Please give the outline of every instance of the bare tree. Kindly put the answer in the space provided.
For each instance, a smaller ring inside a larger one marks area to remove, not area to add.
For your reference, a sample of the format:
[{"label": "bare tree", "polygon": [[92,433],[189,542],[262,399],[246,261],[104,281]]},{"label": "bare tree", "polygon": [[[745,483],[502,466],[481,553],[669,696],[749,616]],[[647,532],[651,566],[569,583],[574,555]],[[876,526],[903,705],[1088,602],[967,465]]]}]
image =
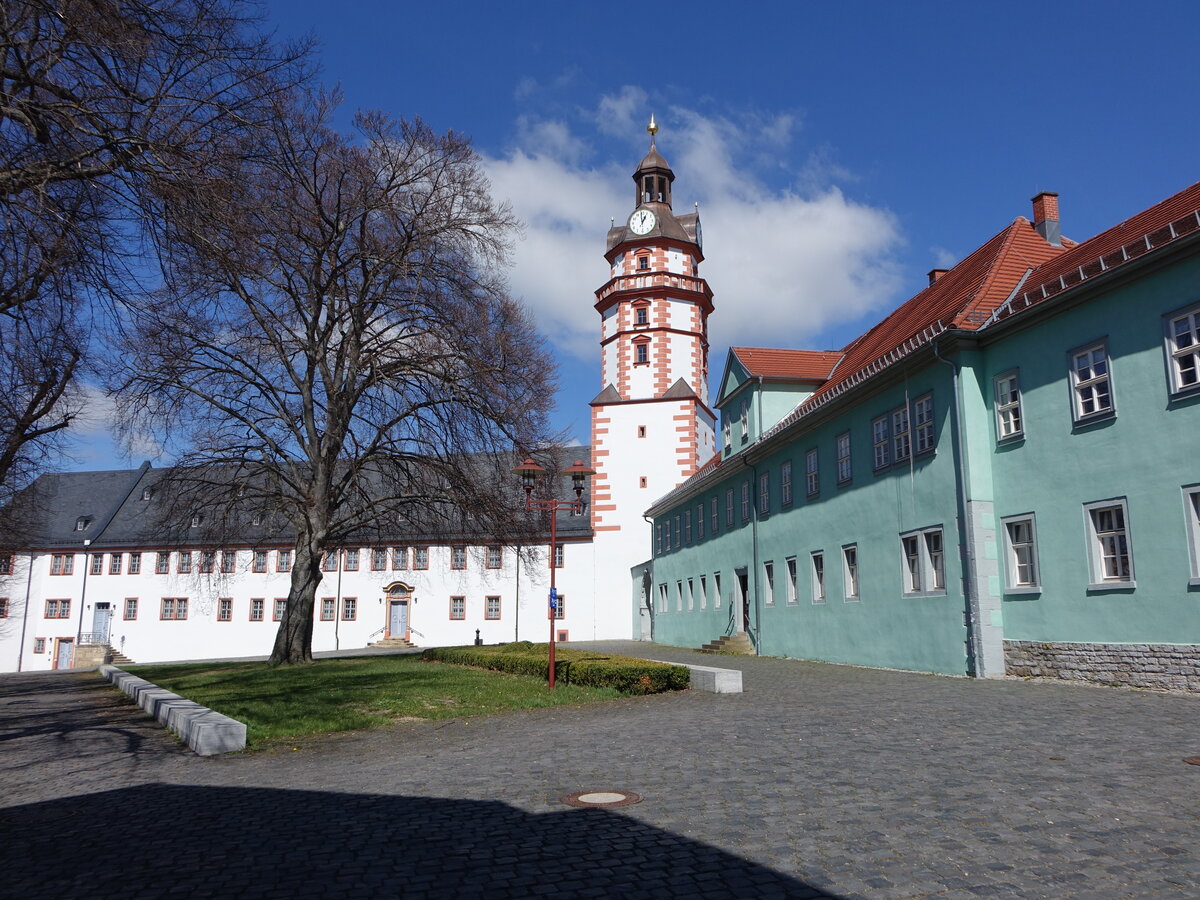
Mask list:
[{"label": "bare tree", "polygon": [[468,141],[456,134],[437,135],[421,122],[393,122],[379,115],[358,116],[353,142],[328,127],[334,101],[319,97],[277,118],[271,151],[163,196],[166,288],[135,309],[122,368],[114,379],[125,421],[184,445],[174,490],[227,530],[238,528],[248,507],[270,510],[296,539],[290,593],[272,657],[272,663],[310,662],[314,600],[324,552],[353,537],[388,534],[416,522],[427,532],[471,528],[500,534],[517,504],[497,488],[508,478],[512,450],[542,440],[553,391],[553,363],[521,307],[510,298],[498,270],[517,224],[506,207],[496,205]]},{"label": "bare tree", "polygon": [[307,45],[280,46],[260,31],[248,5],[227,0],[8,0],[0,5],[0,313],[6,338],[43,337],[29,363],[12,361],[0,371],[0,396],[20,414],[0,428],[0,488],[14,489],[69,421],[62,405],[89,354],[87,320],[91,305],[106,299],[119,299],[135,288],[138,273],[148,271],[138,240],[143,217],[158,212],[155,200],[169,183],[185,182],[203,173],[217,156],[243,152],[246,140],[271,114],[274,99],[304,80]]}]

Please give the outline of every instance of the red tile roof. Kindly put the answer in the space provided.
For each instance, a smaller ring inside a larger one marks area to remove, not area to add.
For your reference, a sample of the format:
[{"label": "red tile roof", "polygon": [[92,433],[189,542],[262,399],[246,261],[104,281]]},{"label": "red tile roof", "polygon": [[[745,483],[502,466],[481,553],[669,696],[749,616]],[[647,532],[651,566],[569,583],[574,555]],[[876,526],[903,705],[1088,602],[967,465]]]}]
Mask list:
[{"label": "red tile roof", "polygon": [[899,307],[869,331],[845,346],[843,362],[835,368],[834,376],[802,404],[800,409],[830,393],[900,347],[919,339],[923,335],[953,327],[974,330],[981,326],[995,309],[1007,299],[1026,273],[1065,251],[1046,242],[1026,218],[1020,217],[926,288]]},{"label": "red tile roof", "polygon": [[841,351],[820,351],[741,347],[731,347],[732,351],[751,376],[773,378],[783,378],[799,380],[826,380],[843,355]]},{"label": "red tile roof", "polygon": [[1087,279],[1108,271],[1136,258],[1151,249],[1155,249],[1200,229],[1200,183],[1197,183],[1086,241],[1077,244],[1036,269],[1012,301],[997,312],[997,318],[1004,318],[1017,313]]}]

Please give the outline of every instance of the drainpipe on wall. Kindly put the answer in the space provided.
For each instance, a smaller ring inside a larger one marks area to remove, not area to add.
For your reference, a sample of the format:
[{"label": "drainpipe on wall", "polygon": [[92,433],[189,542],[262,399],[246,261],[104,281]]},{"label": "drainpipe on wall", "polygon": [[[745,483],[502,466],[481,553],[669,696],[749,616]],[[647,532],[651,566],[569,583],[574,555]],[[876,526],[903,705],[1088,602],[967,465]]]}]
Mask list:
[{"label": "drainpipe on wall", "polygon": [[17,672],[21,672],[24,652],[31,593],[32,574],[34,565],[35,554],[30,551],[29,558],[29,564],[27,576],[27,588],[22,619],[21,639],[18,651]]},{"label": "drainpipe on wall", "polygon": [[516,547],[515,574],[515,594],[514,607],[515,611],[514,632],[514,641],[519,641],[519,621],[520,599],[520,576],[521,544]]},{"label": "drainpipe on wall", "polygon": [[335,651],[340,650],[340,623],[342,614],[341,603],[342,561],[342,555],[343,551],[339,549],[338,554],[337,584],[336,588],[335,611]]},{"label": "drainpipe on wall", "polygon": [[[743,465],[752,469],[752,478],[750,487],[752,538],[752,553],[754,604],[754,643],[756,651],[761,654],[761,605],[759,551],[757,528],[759,515],[758,504],[758,478],[757,467],[744,458]],[[747,623],[743,623],[747,626],[747,634],[751,633]]]},{"label": "drainpipe on wall", "polygon": [[79,607],[79,621],[75,644],[72,655],[72,668],[74,663],[74,654],[78,649],[82,634],[82,624],[86,601],[86,592],[88,576],[90,569],[90,554],[89,550],[92,539],[84,539],[83,544],[84,548],[83,577]]},{"label": "drainpipe on wall", "polygon": [[936,360],[949,366],[953,371],[952,438],[953,456],[956,484],[956,497],[959,526],[958,542],[965,604],[964,614],[968,631],[967,651],[967,664],[968,674],[977,677],[985,676],[981,666],[982,654],[981,615],[979,603],[975,562],[971,548],[973,527],[970,521],[967,491],[967,480],[960,392],[960,367],[958,363],[943,357],[940,350],[939,342],[935,340],[932,345]]}]

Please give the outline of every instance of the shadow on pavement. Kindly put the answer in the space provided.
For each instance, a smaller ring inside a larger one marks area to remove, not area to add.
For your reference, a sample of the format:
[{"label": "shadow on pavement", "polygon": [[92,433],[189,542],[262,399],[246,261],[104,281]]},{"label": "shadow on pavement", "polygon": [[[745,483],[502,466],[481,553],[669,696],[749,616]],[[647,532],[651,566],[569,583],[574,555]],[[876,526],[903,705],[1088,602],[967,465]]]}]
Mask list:
[{"label": "shadow on pavement", "polygon": [[317,897],[604,897],[641,898],[686,897],[824,898],[834,896],[765,867],[608,810],[579,808],[533,815],[501,802],[284,790],[151,784],[131,788],[0,809],[0,831],[9,835],[2,850],[4,894],[23,897]]}]

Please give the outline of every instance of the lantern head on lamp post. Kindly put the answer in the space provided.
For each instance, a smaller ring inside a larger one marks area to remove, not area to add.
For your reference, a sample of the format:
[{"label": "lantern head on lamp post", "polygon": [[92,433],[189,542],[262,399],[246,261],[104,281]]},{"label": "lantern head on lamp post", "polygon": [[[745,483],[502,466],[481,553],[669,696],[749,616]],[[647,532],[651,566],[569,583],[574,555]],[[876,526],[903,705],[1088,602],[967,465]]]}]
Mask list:
[{"label": "lantern head on lamp post", "polygon": [[555,621],[559,604],[556,586],[555,550],[557,545],[557,514],[560,509],[569,509],[576,513],[582,509],[582,494],[586,485],[586,478],[596,473],[578,460],[563,470],[563,474],[570,475],[575,498],[571,500],[560,500],[556,498],[533,498],[532,492],[537,479],[546,473],[546,469],[535,462],[530,458],[526,458],[523,463],[514,468],[513,472],[519,476],[526,496],[525,510],[539,510],[550,512],[550,551],[548,555],[550,570],[550,591],[548,601],[548,617],[550,621],[548,684],[551,689],[555,686],[555,656],[556,642]]}]

